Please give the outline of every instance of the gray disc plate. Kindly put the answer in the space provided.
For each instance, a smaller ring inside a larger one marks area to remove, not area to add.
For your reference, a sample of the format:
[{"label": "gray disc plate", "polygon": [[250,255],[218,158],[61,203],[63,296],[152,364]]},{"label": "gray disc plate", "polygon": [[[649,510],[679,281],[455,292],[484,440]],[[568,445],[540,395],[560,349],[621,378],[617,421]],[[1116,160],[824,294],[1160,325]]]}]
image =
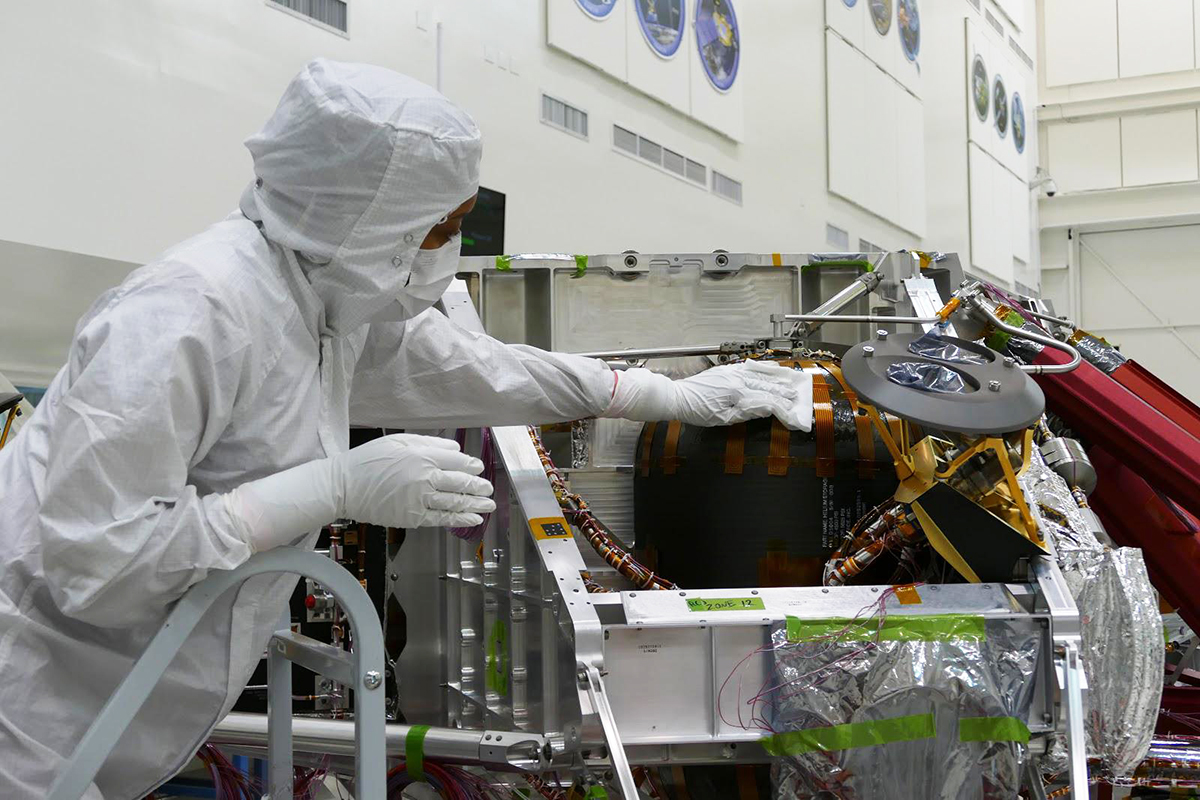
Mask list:
[{"label": "gray disc plate", "polygon": [[[923,334],[893,334],[885,340],[863,342],[851,348],[842,359],[843,376],[859,396],[878,407],[929,429],[975,434],[1001,434],[1029,427],[1041,416],[1045,407],[1044,395],[1039,386],[1016,366],[1008,367],[1000,354],[980,344],[945,336],[948,342],[987,359],[985,364],[952,363],[917,355],[908,351],[908,345]],[[901,362],[934,363],[959,373],[968,390],[961,394],[945,394],[921,390],[891,382],[887,376],[888,365]],[[866,346],[873,347],[875,352],[870,358],[863,353]],[[994,391],[989,388],[990,381],[999,381],[999,391]]]}]

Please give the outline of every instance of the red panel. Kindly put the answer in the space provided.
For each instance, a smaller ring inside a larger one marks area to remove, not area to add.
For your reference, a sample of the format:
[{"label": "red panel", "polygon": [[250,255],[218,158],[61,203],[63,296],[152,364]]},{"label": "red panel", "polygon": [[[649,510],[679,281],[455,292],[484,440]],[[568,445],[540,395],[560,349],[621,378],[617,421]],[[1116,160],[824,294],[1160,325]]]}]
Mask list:
[{"label": "red panel", "polygon": [[1132,359],[1116,369],[1111,376],[1116,381],[1195,437],[1200,439],[1200,408]]},{"label": "red panel", "polygon": [[1194,630],[1200,630],[1200,593],[1195,590],[1200,584],[1200,527],[1191,516],[1172,506],[1171,501],[1159,494],[1134,471],[1100,447],[1094,447],[1088,452],[1099,477],[1098,488],[1089,501],[1112,538],[1120,545],[1142,548],[1152,584]]},{"label": "red panel", "polygon": [[[1118,461],[1149,482],[1195,516],[1200,516],[1200,441],[1124,387],[1085,361],[1073,372],[1034,376],[1046,395],[1047,406],[1091,444],[1101,446]],[[1068,355],[1048,347],[1038,357],[1037,364],[1066,363]],[[1103,477],[1096,494],[1112,494],[1113,486],[1104,484]]]}]

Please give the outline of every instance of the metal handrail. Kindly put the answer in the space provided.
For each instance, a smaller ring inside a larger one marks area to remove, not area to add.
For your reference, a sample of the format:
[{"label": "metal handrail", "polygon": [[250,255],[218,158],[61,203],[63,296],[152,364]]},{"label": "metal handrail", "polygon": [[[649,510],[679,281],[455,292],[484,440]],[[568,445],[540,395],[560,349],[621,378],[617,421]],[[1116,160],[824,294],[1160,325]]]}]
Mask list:
[{"label": "metal handrail", "polygon": [[[255,555],[235,570],[214,572],[182,596],[148,646],[81,739],[50,791],[49,800],[78,800],[89,787],[122,734],[126,730],[193,629],[217,599],[250,578],[264,573],[292,573],[317,581],[334,596],[344,610],[353,632],[354,650],[347,656],[354,679],[355,701],[356,797],[362,800],[384,800],[386,789],[386,751],[384,693],[382,677],[384,668],[384,641],[373,604],[358,580],[336,562],[314,553],[288,547]],[[278,651],[273,640],[270,650],[269,717],[270,798],[291,798],[293,791],[291,740],[291,696],[290,663],[275,656]]]}]

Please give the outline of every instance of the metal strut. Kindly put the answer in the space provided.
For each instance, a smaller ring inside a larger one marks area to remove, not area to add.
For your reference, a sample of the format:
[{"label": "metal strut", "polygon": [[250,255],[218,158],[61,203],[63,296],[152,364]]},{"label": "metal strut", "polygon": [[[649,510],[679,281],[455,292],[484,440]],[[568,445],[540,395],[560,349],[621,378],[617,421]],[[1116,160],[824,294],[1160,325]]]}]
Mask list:
[{"label": "metal strut", "polygon": [[118,741],[200,619],[220,596],[252,577],[266,573],[291,573],[315,580],[332,593],[345,612],[353,632],[354,650],[348,653],[284,630],[277,633],[268,647],[268,704],[269,798],[289,798],[293,796],[291,684],[290,660],[340,676],[355,693],[355,796],[361,800],[384,800],[386,789],[386,748],[384,696],[384,643],[374,606],[356,578],[335,562],[315,553],[288,547],[257,554],[235,570],[215,572],[189,590],[178,602],[155,636],[84,735],[50,791],[49,800],[77,800],[86,791]]}]

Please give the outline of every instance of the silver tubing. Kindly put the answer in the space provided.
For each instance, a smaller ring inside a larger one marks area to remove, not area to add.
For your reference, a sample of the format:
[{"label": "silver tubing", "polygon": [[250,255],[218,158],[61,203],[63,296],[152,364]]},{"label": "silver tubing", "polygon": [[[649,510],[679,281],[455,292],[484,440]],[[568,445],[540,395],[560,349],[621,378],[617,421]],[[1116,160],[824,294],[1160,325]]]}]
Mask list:
[{"label": "silver tubing", "polygon": [[807,314],[785,315],[785,319],[797,321],[844,322],[894,324],[909,324],[920,325],[940,322],[941,318],[937,316],[927,317],[910,317],[866,315],[833,315],[829,316],[812,313]]},{"label": "silver tubing", "polygon": [[268,684],[266,732],[268,745],[269,795],[270,800],[291,800],[294,788],[292,731],[292,664],[273,640],[268,647]]},{"label": "silver tubing", "polygon": [[856,321],[850,317],[836,316],[837,312],[874,290],[882,282],[882,275],[876,270],[859,276],[850,284],[806,315],[788,315],[786,319],[809,323],[805,325],[795,325],[792,334],[798,333],[802,326],[804,336],[811,336],[824,323],[830,321]]},{"label": "silver tubing", "polygon": [[[445,763],[483,765],[495,769],[541,772],[552,768],[551,755],[561,740],[526,731],[515,731],[430,727],[424,735],[423,752],[426,759]],[[293,751],[300,754],[352,757],[356,754],[353,721],[321,718],[297,717],[293,721]],[[274,731],[268,726],[268,718],[262,714],[233,712],[220,721],[210,734],[211,742],[235,752],[261,753]],[[414,725],[386,724],[386,751],[395,755],[404,754],[407,737]]]},{"label": "silver tubing", "polygon": [[[369,672],[384,673],[384,643],[376,613],[368,595],[352,574],[328,558],[290,547],[283,547],[254,555],[238,569],[214,572],[183,595],[150,643],[84,735],[50,790],[49,800],[77,800],[87,790],[120,737],[132,721],[200,619],[220,596],[258,574],[291,573],[314,579],[333,594],[345,611],[353,631],[355,648],[352,654],[356,679],[352,687],[356,690],[355,740],[357,749],[355,796],[361,800],[384,800],[386,785],[384,690],[365,679]],[[287,688],[288,705],[287,724],[291,725],[289,684]]]},{"label": "silver tubing", "polygon": [[624,350],[618,351],[598,351],[575,353],[573,355],[603,360],[626,360],[633,361],[654,358],[719,355],[722,351],[722,345],[697,345],[693,346],[666,347]]},{"label": "silver tubing", "polygon": [[1039,334],[1009,325],[1002,320],[982,303],[974,302],[971,307],[979,312],[997,329],[1016,337],[1030,340],[1067,353],[1071,356],[1071,361],[1065,364],[1051,365],[1021,365],[1022,371],[1034,374],[1053,374],[1070,372],[1077,368],[1082,359],[1078,350],[1070,345],[1045,335]]}]

